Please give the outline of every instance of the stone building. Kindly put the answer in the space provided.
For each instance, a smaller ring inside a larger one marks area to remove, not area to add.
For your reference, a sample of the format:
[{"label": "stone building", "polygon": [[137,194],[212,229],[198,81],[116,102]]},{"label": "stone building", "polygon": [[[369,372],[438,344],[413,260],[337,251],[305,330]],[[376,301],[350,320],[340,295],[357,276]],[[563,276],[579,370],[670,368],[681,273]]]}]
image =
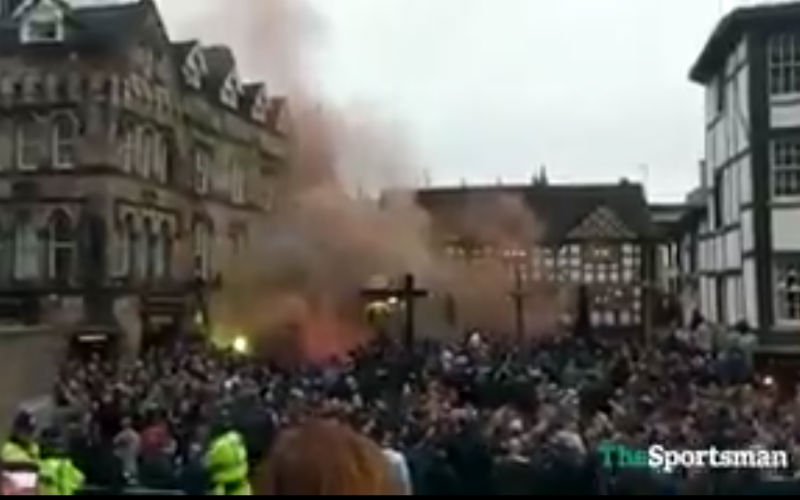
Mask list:
[{"label": "stone building", "polygon": [[128,347],[137,348],[144,337],[181,328],[199,316],[207,320],[217,290],[226,284],[220,272],[242,251],[272,207],[278,175],[286,164],[286,100],[268,95],[264,83],[242,81],[232,51],[222,46],[206,47],[196,41],[172,42],[152,1],[79,7],[60,0],[0,0],[0,321],[34,324],[49,321],[72,325],[77,333],[122,334]]}]

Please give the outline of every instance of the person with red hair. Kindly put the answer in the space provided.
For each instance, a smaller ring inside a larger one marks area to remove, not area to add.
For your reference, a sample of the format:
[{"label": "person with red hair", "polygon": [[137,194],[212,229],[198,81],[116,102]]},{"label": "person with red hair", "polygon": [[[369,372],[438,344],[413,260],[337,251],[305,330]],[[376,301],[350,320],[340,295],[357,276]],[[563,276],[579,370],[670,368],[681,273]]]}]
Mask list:
[{"label": "person with red hair", "polygon": [[314,420],[286,430],[279,436],[267,459],[257,471],[253,481],[255,493],[261,495],[393,495],[399,493],[393,480],[389,464],[378,445],[344,425],[328,420]]}]

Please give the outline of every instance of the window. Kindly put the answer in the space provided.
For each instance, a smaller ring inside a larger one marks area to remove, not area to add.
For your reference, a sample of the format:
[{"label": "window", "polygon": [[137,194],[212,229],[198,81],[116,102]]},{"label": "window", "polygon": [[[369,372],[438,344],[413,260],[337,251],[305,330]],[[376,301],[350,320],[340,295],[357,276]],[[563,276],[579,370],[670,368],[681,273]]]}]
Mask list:
[{"label": "window", "polygon": [[8,282],[12,275],[13,265],[12,267],[13,247],[11,235],[7,228],[0,225],[0,283],[4,283]]},{"label": "window", "polygon": [[73,277],[73,266],[75,255],[75,245],[73,227],[67,214],[60,210],[53,213],[48,224],[48,278],[60,284],[68,284]]},{"label": "window", "polygon": [[125,217],[124,227],[127,233],[125,236],[126,242],[127,252],[126,274],[133,279],[138,273],[138,268],[140,260],[138,253],[138,245],[139,237],[133,216],[129,214]]},{"label": "window", "polygon": [[800,36],[792,34],[779,34],[770,38],[768,47],[769,57],[769,76],[770,94],[775,95],[783,95],[800,93]]},{"label": "window", "polygon": [[147,279],[152,279],[155,274],[155,270],[156,260],[159,249],[158,236],[149,217],[144,219],[143,225],[141,246],[142,268],[142,276]]},{"label": "window", "polygon": [[260,123],[266,122],[268,107],[269,104],[267,98],[266,94],[262,88],[258,92],[255,99],[251,112],[251,118],[256,121]]},{"label": "window", "polygon": [[37,169],[45,160],[45,130],[44,123],[36,118],[31,117],[22,120],[18,123],[17,132],[17,164],[20,171],[32,171]]},{"label": "window", "polygon": [[196,89],[200,89],[202,83],[201,80],[201,75],[199,70],[191,59],[182,67],[182,72],[185,82],[191,87]]},{"label": "window", "polygon": [[63,22],[56,16],[43,16],[32,16],[23,23],[21,34],[22,42],[30,44],[37,43],[49,43],[62,41],[64,35]]},{"label": "window", "polygon": [[194,181],[195,191],[199,194],[207,194],[209,190],[209,179],[211,164],[211,154],[205,149],[200,148],[195,153],[195,164]]},{"label": "window", "polygon": [[70,116],[64,116],[62,115],[55,118],[52,125],[52,141],[53,161],[54,167],[64,169],[72,168],[75,164],[76,152],[76,140],[78,133],[76,120]]},{"label": "window", "polygon": [[168,145],[166,138],[160,134],[155,134],[153,145],[153,177],[158,181],[163,183],[167,182]]},{"label": "window", "polygon": [[185,82],[191,87],[199,90],[202,85],[202,76],[207,73],[207,67],[206,62],[203,56],[202,51],[199,45],[195,45],[187,57],[185,63],[182,68],[182,72]]},{"label": "window", "polygon": [[223,104],[235,109],[239,108],[239,96],[241,92],[241,88],[237,77],[235,73],[231,73],[226,80],[221,91],[220,97]]},{"label": "window", "polygon": [[161,279],[168,278],[171,274],[171,258],[173,245],[172,244],[172,237],[170,227],[167,222],[163,222],[160,231],[160,252],[156,267],[156,276]]},{"label": "window", "polygon": [[20,216],[16,222],[14,234],[14,277],[19,280],[28,280],[37,279],[40,274],[40,243],[38,234],[32,220],[29,216]]},{"label": "window", "polygon": [[235,230],[231,230],[230,239],[231,237],[231,257],[239,257],[241,254],[244,247],[244,234],[242,231],[234,229]]},{"label": "window", "polygon": [[773,188],[773,195],[776,197],[795,196],[800,196],[800,138],[774,140],[771,144],[771,157]]},{"label": "window", "polygon": [[245,202],[245,178],[243,170],[241,166],[236,164],[232,167],[231,176],[231,194],[233,203],[242,204]]},{"label": "window", "polygon": [[139,167],[138,174],[145,178],[149,178],[153,170],[154,148],[154,135],[152,131],[148,129],[143,129],[140,134]]},{"label": "window", "polygon": [[195,272],[196,276],[206,280],[210,279],[211,273],[211,239],[212,241],[211,231],[207,223],[199,222],[194,226],[194,254]]},{"label": "window", "polygon": [[776,286],[777,320],[781,323],[800,323],[800,257],[796,257],[792,259],[788,259],[779,262],[776,268]]},{"label": "window", "polygon": [[718,78],[716,84],[716,111],[718,115],[724,112],[726,95],[726,82],[724,73],[724,69],[723,72]]},{"label": "window", "polygon": [[133,173],[136,155],[136,135],[135,130],[130,124],[121,124],[119,129],[118,140],[118,146],[119,164],[123,171],[127,173]]}]

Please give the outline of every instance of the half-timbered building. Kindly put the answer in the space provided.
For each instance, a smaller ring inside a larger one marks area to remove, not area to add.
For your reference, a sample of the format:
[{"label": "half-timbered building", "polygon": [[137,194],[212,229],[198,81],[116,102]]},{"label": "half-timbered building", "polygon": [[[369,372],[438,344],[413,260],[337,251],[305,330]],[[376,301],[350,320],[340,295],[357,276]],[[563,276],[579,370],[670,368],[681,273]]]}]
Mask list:
[{"label": "half-timbered building", "polygon": [[702,310],[707,318],[725,326],[744,319],[760,332],[762,345],[767,348],[784,344],[798,346],[800,327],[800,27],[800,2],[737,9],[723,19],[713,32],[691,71],[690,79],[706,88],[705,108],[706,159],[703,165],[704,185],[708,187],[707,218],[701,229],[700,258]]},{"label": "half-timbered building", "polygon": [[606,185],[551,185],[544,181],[529,185],[440,188],[421,189],[416,194],[417,203],[430,214],[437,244],[448,257],[469,264],[485,259],[495,259],[505,263],[508,270],[508,291],[514,290],[516,279],[525,287],[540,289],[549,288],[554,293],[573,298],[563,304],[562,316],[566,319],[575,319],[577,290],[583,286],[588,292],[591,323],[600,330],[644,330],[650,313],[648,298],[653,293],[655,245],[658,234],[652,222],[641,186],[626,182]]}]

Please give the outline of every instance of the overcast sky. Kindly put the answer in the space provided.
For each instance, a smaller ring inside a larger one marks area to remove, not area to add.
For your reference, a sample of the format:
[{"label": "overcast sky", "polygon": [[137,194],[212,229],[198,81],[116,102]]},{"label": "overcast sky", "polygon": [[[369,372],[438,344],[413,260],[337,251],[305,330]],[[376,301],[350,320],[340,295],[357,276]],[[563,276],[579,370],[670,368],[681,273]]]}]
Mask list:
[{"label": "overcast sky", "polygon": [[[328,98],[343,105],[355,100],[370,103],[401,123],[434,184],[454,184],[465,178],[469,183],[525,182],[544,164],[552,181],[581,182],[644,180],[649,170],[649,195],[658,200],[679,200],[698,182],[698,160],[703,156],[702,89],[689,82],[686,74],[719,17],[735,6],[754,1],[710,0],[308,0],[326,24],[325,46],[318,55],[322,86]],[[213,30],[203,14],[230,0],[161,0],[163,15],[173,38],[198,37],[205,41],[238,43],[233,32],[226,41],[223,18]]]}]

